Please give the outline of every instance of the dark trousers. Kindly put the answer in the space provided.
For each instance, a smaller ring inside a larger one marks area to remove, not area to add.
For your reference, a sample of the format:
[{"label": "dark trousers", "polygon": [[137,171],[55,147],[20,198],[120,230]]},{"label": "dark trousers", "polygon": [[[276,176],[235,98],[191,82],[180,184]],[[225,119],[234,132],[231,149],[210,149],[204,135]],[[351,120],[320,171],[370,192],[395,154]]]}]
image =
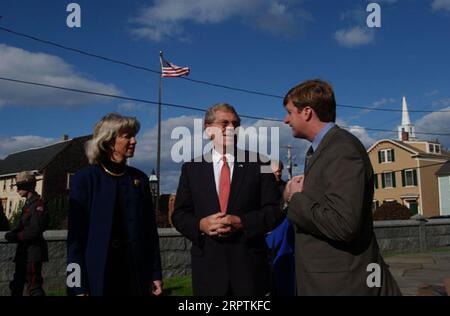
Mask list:
[{"label": "dark trousers", "polygon": [[43,283],[42,272],[42,262],[25,262],[17,261],[15,267],[15,271],[13,279],[10,283],[11,295],[14,296],[23,296],[23,291],[26,283],[27,285],[27,292],[29,296],[44,296],[46,295],[42,287]]}]

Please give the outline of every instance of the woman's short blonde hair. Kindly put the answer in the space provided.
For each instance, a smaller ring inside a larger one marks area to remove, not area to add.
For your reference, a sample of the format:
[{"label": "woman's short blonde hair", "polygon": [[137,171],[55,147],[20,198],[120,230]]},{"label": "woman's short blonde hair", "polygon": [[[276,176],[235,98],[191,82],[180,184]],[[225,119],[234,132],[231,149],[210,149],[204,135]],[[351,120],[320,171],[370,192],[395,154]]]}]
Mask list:
[{"label": "woman's short blonde hair", "polygon": [[120,132],[126,131],[134,134],[135,135],[140,131],[140,122],[134,117],[123,116],[117,113],[109,113],[96,123],[93,133],[92,139],[86,142],[85,148],[85,152],[90,164],[98,164],[101,160],[109,151],[109,145],[111,145]]}]

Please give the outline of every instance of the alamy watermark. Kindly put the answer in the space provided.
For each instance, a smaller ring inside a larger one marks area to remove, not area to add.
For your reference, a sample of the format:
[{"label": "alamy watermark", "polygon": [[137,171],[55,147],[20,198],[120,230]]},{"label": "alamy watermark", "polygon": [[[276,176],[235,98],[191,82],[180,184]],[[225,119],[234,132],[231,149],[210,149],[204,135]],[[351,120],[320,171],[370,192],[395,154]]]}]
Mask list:
[{"label": "alamy watermark", "polygon": [[[202,119],[194,119],[194,124],[193,135],[187,126],[179,126],[174,128],[171,133],[171,140],[178,140],[172,145],[171,152],[171,158],[173,162],[177,163],[193,161],[196,162],[212,162],[212,155],[210,155],[214,145],[213,139],[220,137],[223,141],[227,151],[233,155],[236,163],[255,162],[269,163],[272,159],[279,160],[279,127],[255,127],[251,126],[246,128],[242,127],[233,128],[231,127],[224,129],[218,127],[210,126],[203,130],[203,123]],[[261,165],[261,173],[273,173],[269,165]],[[204,140],[209,140],[205,145]],[[245,150],[249,153],[246,155]]]},{"label": "alamy watermark", "polygon": [[369,288],[375,288],[373,287],[380,288],[381,286],[381,268],[379,264],[375,263],[370,263],[367,267],[366,271],[370,273],[366,279],[366,283]]},{"label": "alamy watermark", "polygon": [[69,28],[75,28],[73,27],[80,28],[81,26],[81,8],[79,4],[77,3],[69,3],[66,8],[66,12],[70,12],[68,16],[67,15],[66,23]]},{"label": "alamy watermark", "polygon": [[377,3],[369,3],[367,6],[366,11],[370,13],[366,19],[366,23],[369,28],[381,28],[381,6]]}]

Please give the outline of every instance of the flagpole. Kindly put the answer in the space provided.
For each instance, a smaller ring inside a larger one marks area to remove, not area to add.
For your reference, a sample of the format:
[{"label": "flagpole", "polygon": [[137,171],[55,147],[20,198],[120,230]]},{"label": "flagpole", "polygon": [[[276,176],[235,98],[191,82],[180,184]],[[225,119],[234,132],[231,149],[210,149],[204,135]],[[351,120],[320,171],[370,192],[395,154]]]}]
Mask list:
[{"label": "flagpole", "polygon": [[[158,212],[159,210],[159,205],[160,187],[160,183],[161,179],[160,175],[160,171],[161,149],[161,106],[162,100],[161,102],[162,96],[162,73],[160,76],[159,90],[158,103],[158,127],[157,154],[157,167],[156,174],[157,178],[156,199],[155,208]],[[161,73],[162,71],[162,63],[163,53],[164,52],[160,51],[160,57]]]}]

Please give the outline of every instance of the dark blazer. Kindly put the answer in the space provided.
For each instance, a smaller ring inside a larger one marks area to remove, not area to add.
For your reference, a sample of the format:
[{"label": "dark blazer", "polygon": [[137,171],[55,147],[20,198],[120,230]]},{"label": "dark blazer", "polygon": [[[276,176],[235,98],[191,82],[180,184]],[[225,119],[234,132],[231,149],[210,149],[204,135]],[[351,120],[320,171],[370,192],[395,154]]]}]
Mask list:
[{"label": "dark blazer", "polygon": [[[399,295],[400,291],[381,256],[373,230],[372,207],[374,188],[374,176],[372,167],[365,148],[357,138],[350,133],[335,125],[324,137],[309,162],[305,172],[304,191],[293,195],[289,204],[288,217],[296,227],[296,262],[297,290],[299,295]],[[368,288],[366,281],[373,270],[367,271],[369,263],[377,263],[381,269],[381,287]]]},{"label": "dark blazer", "polygon": [[79,264],[81,268],[81,287],[69,289],[70,294],[88,293],[94,296],[103,294],[104,275],[116,198],[117,188],[119,184],[124,195],[125,210],[132,255],[139,284],[143,295],[148,294],[153,280],[161,280],[161,268],[159,242],[153,206],[149,188],[149,181],[147,176],[137,169],[127,166],[125,175],[119,179],[106,174],[99,165],[92,165],[82,169],[75,175],[71,184],[68,238],[68,264],[73,263]]},{"label": "dark blazer", "polygon": [[227,214],[237,215],[241,218],[243,229],[226,238],[210,237],[200,232],[199,223],[202,218],[220,211],[218,195],[215,184],[213,165],[210,156],[202,162],[190,162],[183,165],[177,192],[172,221],[177,230],[193,242],[191,249],[192,267],[193,294],[203,296],[218,296],[228,294],[243,296],[248,295],[263,295],[268,292],[269,282],[269,270],[265,234],[278,225],[283,217],[279,207],[279,193],[275,183],[275,176],[271,173],[261,173],[261,162],[249,162],[247,153],[245,162],[235,161],[234,166]]}]

